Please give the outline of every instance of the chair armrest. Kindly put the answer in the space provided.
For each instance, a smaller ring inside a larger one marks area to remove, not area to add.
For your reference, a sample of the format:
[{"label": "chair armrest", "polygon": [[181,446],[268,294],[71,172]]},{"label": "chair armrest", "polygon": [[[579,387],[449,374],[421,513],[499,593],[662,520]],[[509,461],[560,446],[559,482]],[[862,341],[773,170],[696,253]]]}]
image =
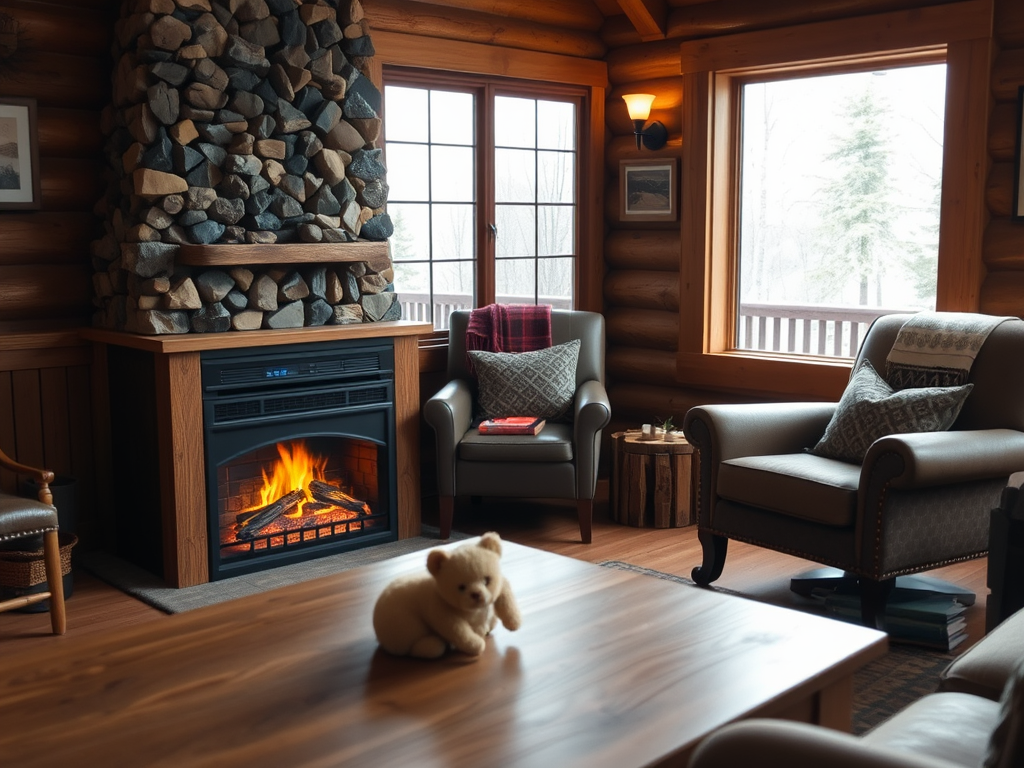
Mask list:
[{"label": "chair armrest", "polygon": [[471,426],[473,413],[473,398],[469,383],[461,379],[456,379],[449,382],[426,402],[423,409],[424,420],[435,430],[439,493],[444,496],[455,496],[455,464],[458,443]]},{"label": "chair armrest", "polygon": [[797,453],[816,444],[823,434],[834,412],[836,403],[798,403],[728,404],[705,405],[691,408],[684,418],[683,429],[687,440],[703,452],[711,448],[711,453],[701,459],[717,462],[743,456],[766,455]]},{"label": "chair armrest", "polygon": [[726,726],[713,733],[698,746],[689,764],[689,768],[733,768],[746,765],[756,765],[760,768],[793,768],[797,766],[824,766],[834,768],[963,768],[957,764],[931,757],[927,758],[880,747],[873,747],[854,736],[814,725],[782,721],[754,719]]},{"label": "chair armrest", "polygon": [[48,484],[53,482],[55,476],[54,472],[47,470],[33,467],[16,462],[0,450],[0,467],[21,474],[28,475],[41,484]]},{"label": "chair armrest", "polygon": [[589,380],[584,382],[577,388],[573,405],[574,444],[576,471],[576,499],[594,499],[600,454],[600,439],[603,428],[609,424],[611,415],[610,402],[604,385],[596,380]]},{"label": "chair armrest", "polygon": [[[916,488],[1009,476],[1024,467],[1024,433],[1008,429],[977,430],[903,434],[883,437],[873,443],[865,457],[862,477],[866,477],[877,464],[895,467],[902,462],[902,469],[889,479],[889,484],[896,488]],[[894,453],[901,462],[891,462]]]}]

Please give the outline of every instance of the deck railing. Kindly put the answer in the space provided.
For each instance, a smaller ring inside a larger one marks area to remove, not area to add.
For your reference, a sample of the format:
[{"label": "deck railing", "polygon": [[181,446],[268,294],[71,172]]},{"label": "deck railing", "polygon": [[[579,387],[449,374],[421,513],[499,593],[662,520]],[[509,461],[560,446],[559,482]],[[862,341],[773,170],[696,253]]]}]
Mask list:
[{"label": "deck railing", "polygon": [[[432,307],[433,315],[431,313],[430,294],[401,291],[399,297],[403,312],[403,319],[430,323],[433,317],[435,330],[447,330],[449,316],[453,310],[473,308],[473,296],[466,294],[443,294],[435,293]],[[555,308],[568,309],[572,307],[572,299],[565,297],[550,297],[540,296],[540,304],[549,304]],[[530,304],[534,303],[534,296],[503,296],[498,300],[502,303],[519,303]]]}]

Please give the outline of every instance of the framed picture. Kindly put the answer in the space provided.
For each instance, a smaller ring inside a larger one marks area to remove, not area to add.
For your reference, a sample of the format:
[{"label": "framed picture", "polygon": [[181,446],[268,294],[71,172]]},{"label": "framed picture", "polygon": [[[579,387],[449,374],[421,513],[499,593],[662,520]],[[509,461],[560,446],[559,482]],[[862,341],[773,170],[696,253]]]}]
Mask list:
[{"label": "framed picture", "polygon": [[1020,86],[1018,92],[1016,145],[1013,204],[1012,215],[1013,219],[1020,220],[1024,219],[1024,168],[1022,168],[1022,153],[1024,146],[1024,86]]},{"label": "framed picture", "polygon": [[620,217],[622,221],[674,221],[677,217],[677,181],[676,174],[677,160],[673,158],[648,160],[621,160],[620,165],[620,182],[621,194]]},{"label": "framed picture", "polygon": [[0,209],[37,209],[41,207],[41,202],[36,117],[36,103],[34,99],[0,97]]}]

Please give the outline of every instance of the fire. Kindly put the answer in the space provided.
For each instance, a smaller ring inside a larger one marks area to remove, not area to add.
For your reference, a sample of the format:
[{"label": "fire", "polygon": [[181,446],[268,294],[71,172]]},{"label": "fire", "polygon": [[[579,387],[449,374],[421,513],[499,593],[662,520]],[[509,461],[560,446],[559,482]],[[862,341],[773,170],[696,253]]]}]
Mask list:
[{"label": "fire", "polygon": [[302,441],[287,444],[276,444],[280,459],[275,462],[270,472],[264,467],[263,474],[264,485],[260,490],[260,502],[257,508],[265,506],[293,491],[301,491],[304,495],[304,499],[300,501],[293,511],[287,513],[286,517],[300,517],[306,503],[313,500],[307,487],[312,480],[324,480],[327,458],[316,456],[307,451]]}]

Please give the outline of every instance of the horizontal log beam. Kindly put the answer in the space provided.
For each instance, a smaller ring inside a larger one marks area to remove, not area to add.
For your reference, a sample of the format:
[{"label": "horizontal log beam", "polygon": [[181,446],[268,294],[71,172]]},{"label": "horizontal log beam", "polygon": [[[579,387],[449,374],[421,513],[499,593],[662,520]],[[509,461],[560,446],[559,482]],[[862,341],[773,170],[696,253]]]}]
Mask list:
[{"label": "horizontal log beam", "polygon": [[993,218],[985,229],[983,245],[983,256],[986,267],[992,272],[1001,272],[1005,270],[1024,270],[1024,239],[1021,235],[1021,226],[1008,218]]},{"label": "horizontal log beam", "polygon": [[679,273],[666,272],[614,270],[607,274],[604,285],[605,298],[611,307],[630,307],[642,309],[658,309],[676,312],[679,308]]},{"label": "horizontal log beam", "polygon": [[1009,101],[1016,102],[1019,87],[1024,81],[1024,48],[1018,49],[1002,50],[997,56],[992,69],[992,77],[991,88],[994,98],[1001,101]]},{"label": "horizontal log beam", "polygon": [[91,311],[91,272],[87,264],[77,265],[52,265],[44,269],[31,265],[0,266],[0,320],[14,320],[77,316]]},{"label": "horizontal log beam", "polygon": [[607,333],[609,350],[619,345],[634,348],[657,349],[674,352],[677,348],[679,331],[679,313],[666,311],[628,308],[613,308],[606,312]]},{"label": "horizontal log beam", "polygon": [[43,209],[47,211],[91,211],[103,193],[103,166],[99,156],[93,160],[81,160],[49,158],[40,159],[41,171],[40,175]]},{"label": "horizontal log beam", "polygon": [[1015,316],[1024,318],[1024,271],[990,271],[983,282],[980,294],[979,311],[985,313],[1000,316]]},{"label": "horizontal log beam", "polygon": [[40,108],[38,112],[38,127],[39,149],[41,157],[86,158],[93,159],[103,152],[103,137],[100,127],[100,112],[96,110],[84,110],[53,108]]},{"label": "horizontal log beam", "polygon": [[[431,0],[434,5],[473,11],[489,15],[524,20],[535,24],[596,32],[600,30],[605,18],[590,0],[561,0],[554,2],[547,0]],[[374,0],[366,0],[364,6],[371,10],[375,4]]]},{"label": "horizontal log beam", "polygon": [[605,257],[608,268],[624,270],[636,269],[673,272],[678,270],[681,251],[681,241],[678,228],[671,230],[641,230],[625,229],[611,231],[605,238]]},{"label": "horizontal log beam", "polygon": [[1003,0],[996,3],[994,18],[994,31],[996,39],[1001,48],[1019,48],[1024,47],[1024,3]]},{"label": "horizontal log beam", "polygon": [[559,27],[544,26],[526,21],[497,17],[485,13],[406,0],[372,0],[365,4],[367,18],[372,32],[389,31],[431,38],[448,39],[594,59],[600,59],[606,51],[605,45],[596,32],[577,31]]},{"label": "horizontal log beam", "polygon": [[673,385],[676,379],[676,354],[672,351],[618,347],[613,347],[608,350],[606,357],[606,372],[614,382],[628,381],[649,383],[656,382]]},{"label": "horizontal log beam", "polygon": [[[1017,102],[996,102],[990,117],[988,144],[989,153],[993,160],[1006,160],[1013,161],[1015,156],[1017,119]],[[1024,83],[1024,73],[1020,79]]]},{"label": "horizontal log beam", "polygon": [[612,136],[607,145],[605,155],[606,169],[611,179],[618,180],[621,160],[642,160],[673,158],[681,158],[684,139],[681,132],[681,113],[676,112],[672,114],[671,126],[666,122],[666,128],[669,132],[669,137],[665,147],[654,154],[646,148],[636,150],[635,137],[631,130],[628,134]]},{"label": "horizontal log beam", "polygon": [[53,5],[29,0],[3,0],[0,4],[0,12],[12,19],[18,30],[18,57],[30,52],[43,52],[84,56],[102,59],[108,57],[113,28],[112,19],[91,9],[66,6],[59,11],[55,11]]},{"label": "horizontal log beam", "polygon": [[98,221],[91,212],[38,212],[28,213],[6,212],[0,218],[0,265],[31,264],[80,264],[87,260],[88,243],[97,235]]},{"label": "horizontal log beam", "polygon": [[110,101],[110,66],[106,62],[96,58],[49,53],[28,53],[18,56],[18,71],[16,76],[4,75],[3,88],[5,96],[36,98],[39,107],[72,108],[100,110]]},{"label": "horizontal log beam", "polygon": [[658,419],[672,417],[674,422],[681,425],[685,414],[693,407],[714,403],[723,403],[752,402],[753,400],[741,396],[668,385],[662,386],[658,385],[634,383],[612,384],[608,391],[613,413],[620,418],[631,414],[641,423],[651,423]]},{"label": "horizontal log beam", "polygon": [[679,41],[671,39],[662,41],[647,43],[615,49],[609,52],[606,57],[609,80],[612,84],[621,84],[650,79],[656,79],[680,75],[680,64]]},{"label": "horizontal log beam", "polygon": [[[998,162],[991,165],[987,179],[986,190],[986,201],[990,214],[996,217],[1004,217],[1009,218],[1012,212],[1012,207],[1014,184],[1014,164],[1010,162]],[[1024,239],[1018,232],[1018,239]]]}]

